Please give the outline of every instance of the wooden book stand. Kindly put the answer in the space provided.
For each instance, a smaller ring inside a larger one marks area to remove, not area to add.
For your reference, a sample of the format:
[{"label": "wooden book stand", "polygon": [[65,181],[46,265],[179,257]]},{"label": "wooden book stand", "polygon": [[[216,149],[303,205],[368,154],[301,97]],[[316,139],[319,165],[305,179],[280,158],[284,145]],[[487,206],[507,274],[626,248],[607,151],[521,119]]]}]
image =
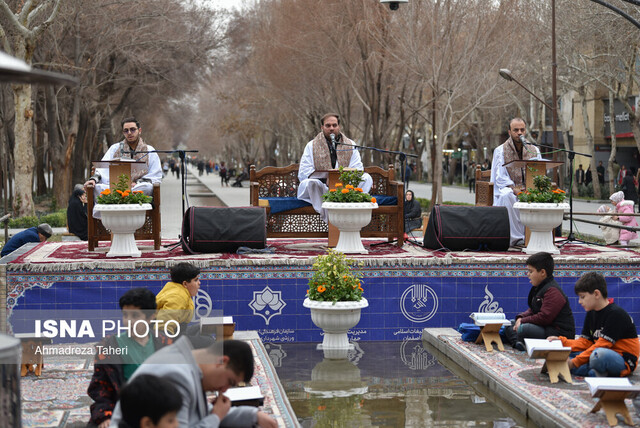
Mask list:
[{"label": "wooden book stand", "polygon": [[481,327],[480,333],[475,343],[478,344],[484,342],[485,347],[488,352],[492,352],[493,350],[492,342],[496,344],[497,348],[501,351],[504,351],[504,348],[499,332],[504,323],[500,322],[498,323],[488,323]]},{"label": "wooden book stand", "polygon": [[610,426],[615,426],[619,423],[616,414],[622,414],[625,424],[632,426],[634,425],[628,409],[624,401],[627,398],[631,398],[637,395],[638,391],[600,390],[594,397],[600,398],[590,413],[596,413],[602,408],[604,411],[608,422]]},{"label": "wooden book stand", "polygon": [[573,384],[570,371],[567,362],[568,357],[571,351],[569,350],[539,350],[532,353],[531,358],[544,358],[545,362],[542,367],[541,373],[548,373],[551,383],[558,383],[560,375],[567,383]]}]

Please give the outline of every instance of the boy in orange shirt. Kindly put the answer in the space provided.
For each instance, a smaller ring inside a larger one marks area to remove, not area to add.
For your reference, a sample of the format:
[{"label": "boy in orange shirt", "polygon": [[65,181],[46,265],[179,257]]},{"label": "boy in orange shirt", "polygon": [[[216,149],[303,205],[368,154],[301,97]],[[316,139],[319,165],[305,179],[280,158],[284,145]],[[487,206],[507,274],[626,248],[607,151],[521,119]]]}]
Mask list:
[{"label": "boy in orange shirt", "polygon": [[549,340],[558,339],[562,341],[563,346],[570,346],[573,351],[581,352],[574,357],[568,359],[568,364],[572,374],[579,376],[596,376],[619,377],[628,376],[635,370],[640,352],[640,341],[632,318],[624,309],[614,303],[609,303],[607,296],[607,287],[605,279],[599,272],[588,272],[581,276],[574,286],[575,291],[579,298],[579,303],[587,312],[581,336],[576,339],[569,339],[565,337],[548,337]]}]

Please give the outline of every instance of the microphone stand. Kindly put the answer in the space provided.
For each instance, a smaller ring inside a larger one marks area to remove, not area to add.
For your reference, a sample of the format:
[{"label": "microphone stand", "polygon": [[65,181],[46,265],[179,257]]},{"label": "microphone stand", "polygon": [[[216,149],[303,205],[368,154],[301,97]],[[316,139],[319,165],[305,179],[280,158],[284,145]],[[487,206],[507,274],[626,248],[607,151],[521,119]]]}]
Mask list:
[{"label": "microphone stand", "polygon": [[[365,146],[353,144],[345,144],[337,141],[337,145],[345,145],[345,146],[376,151],[382,153],[392,154],[397,155],[400,157],[401,168],[403,181],[404,191],[402,197],[405,197],[404,193],[406,192],[408,185],[407,177],[405,167],[406,158],[409,157],[418,158],[418,155],[408,154],[400,151],[396,151],[376,148],[376,147]],[[373,244],[370,246],[376,246],[386,244],[392,244],[398,241],[396,239],[386,242],[382,242]],[[420,244],[414,240],[407,239],[407,241],[415,245],[420,246]],[[404,214],[403,216],[403,229],[404,227]],[[336,147],[336,151],[338,150]]]},{"label": "microphone stand", "polygon": [[555,148],[555,147],[542,144],[528,142],[525,144],[529,144],[540,147],[548,148],[561,151],[567,153],[569,160],[570,173],[569,188],[569,202],[570,206],[569,219],[570,224],[569,233],[566,239],[557,242],[561,244],[559,248],[563,248],[567,243],[574,242],[603,246],[602,244],[581,240],[576,238],[573,231],[573,186],[574,172],[573,170],[575,154],[591,158],[593,156],[589,154],[581,153],[566,149],[560,148]]},{"label": "microphone stand", "polygon": [[[171,154],[178,153],[180,160],[181,182],[182,213],[182,218],[184,218],[185,211],[186,195],[186,178],[185,153],[197,153],[199,150],[160,150],[144,151],[144,152],[132,150],[129,152],[133,158],[134,155],[138,153],[160,153]],[[170,247],[178,244],[169,244],[164,247]],[[179,235],[179,240],[178,245],[181,241],[181,236]]]}]

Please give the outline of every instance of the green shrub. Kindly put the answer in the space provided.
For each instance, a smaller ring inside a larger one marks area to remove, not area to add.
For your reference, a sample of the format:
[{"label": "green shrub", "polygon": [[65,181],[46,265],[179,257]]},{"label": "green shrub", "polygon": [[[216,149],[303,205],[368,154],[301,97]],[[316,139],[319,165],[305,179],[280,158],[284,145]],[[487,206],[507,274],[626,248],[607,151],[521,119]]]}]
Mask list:
[{"label": "green shrub", "polygon": [[11,219],[9,222],[9,228],[21,229],[26,228],[35,227],[42,223],[46,223],[53,227],[66,227],[66,209],[62,209],[52,213],[41,215],[39,219],[37,216],[27,216]]},{"label": "green shrub", "polygon": [[53,227],[66,227],[66,210],[62,209],[52,213],[41,216],[39,223],[46,223]]}]

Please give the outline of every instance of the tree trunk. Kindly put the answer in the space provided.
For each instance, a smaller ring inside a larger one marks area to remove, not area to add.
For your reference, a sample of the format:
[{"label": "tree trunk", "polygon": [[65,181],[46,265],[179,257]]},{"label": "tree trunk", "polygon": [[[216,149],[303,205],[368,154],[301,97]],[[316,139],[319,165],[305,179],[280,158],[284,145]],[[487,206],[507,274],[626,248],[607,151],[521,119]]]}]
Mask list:
[{"label": "tree trunk", "polygon": [[615,190],[616,180],[617,178],[614,173],[613,165],[615,161],[617,149],[616,128],[615,120],[614,103],[615,99],[612,91],[609,91],[609,112],[610,122],[611,144],[611,149],[610,156],[608,162],[608,171],[610,180],[609,183],[609,195],[613,194]]},{"label": "tree trunk", "polygon": [[34,215],[34,206],[32,194],[33,182],[34,156],[32,141],[32,131],[33,111],[31,108],[31,86],[21,84],[13,86],[15,109],[16,112],[14,130],[15,136],[14,154],[15,186],[14,211],[17,217]]}]

